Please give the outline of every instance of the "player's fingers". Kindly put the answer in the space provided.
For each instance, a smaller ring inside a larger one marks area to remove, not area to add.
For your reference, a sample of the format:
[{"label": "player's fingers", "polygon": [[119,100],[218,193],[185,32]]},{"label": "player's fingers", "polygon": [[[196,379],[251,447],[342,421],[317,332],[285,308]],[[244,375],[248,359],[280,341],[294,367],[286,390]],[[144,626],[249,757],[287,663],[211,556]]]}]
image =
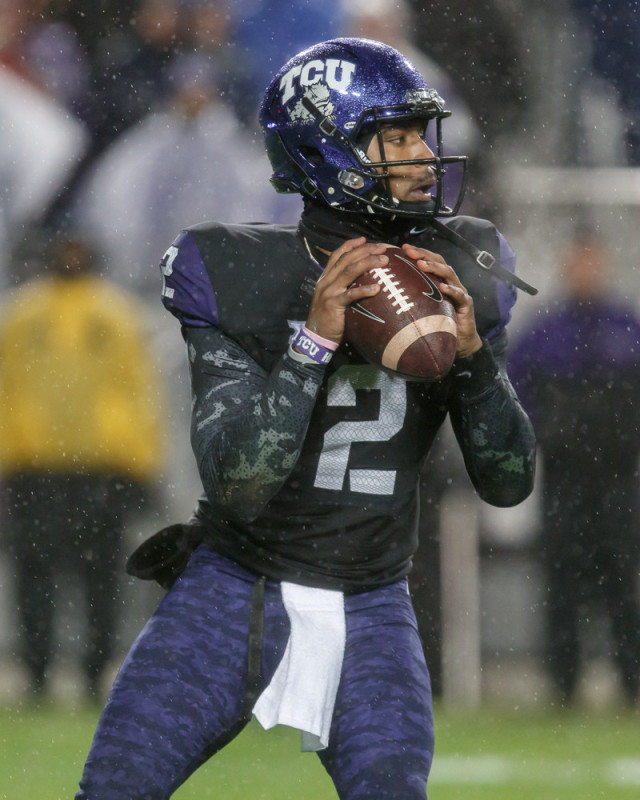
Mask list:
[{"label": "player's fingers", "polygon": [[452,302],[458,311],[466,306],[473,307],[473,300],[464,287],[458,282],[458,286],[448,282],[443,282],[439,288]]},{"label": "player's fingers", "polygon": [[326,282],[323,287],[318,287],[316,301],[326,307],[331,306],[344,308],[351,303],[366,297],[376,294],[380,291],[380,286],[376,283],[361,285],[354,285],[355,278],[379,264],[376,256],[371,256],[360,260],[336,275],[334,280]]},{"label": "player's fingers", "polygon": [[339,260],[348,253],[366,244],[366,240],[364,236],[363,236],[347,240],[332,252],[323,273],[323,277],[326,277],[334,268]]},{"label": "player's fingers", "polygon": [[447,264],[443,256],[439,254],[424,248],[420,248],[407,244],[403,244],[403,249],[418,265],[422,269],[443,279],[444,281],[453,285],[462,286],[453,268]]},{"label": "player's fingers", "polygon": [[368,284],[355,286],[354,284],[347,287],[342,296],[345,306],[364,298],[372,296],[378,293],[381,288],[379,284],[376,283],[372,284]]},{"label": "player's fingers", "polygon": [[446,264],[445,258],[441,255],[425,248],[420,248],[410,244],[405,243],[402,246],[403,251],[411,258],[415,260],[421,259],[431,263],[437,263]]},{"label": "player's fingers", "polygon": [[420,258],[415,261],[419,267],[425,271],[442,279],[442,281],[457,287],[464,288],[461,283],[454,269],[445,262],[441,260],[435,260]]},{"label": "player's fingers", "polygon": [[383,252],[373,252],[369,253],[361,253],[360,257],[344,264],[342,269],[336,279],[337,286],[351,287],[352,283],[358,278],[367,272],[374,269],[386,266],[389,262],[388,256]]},{"label": "player's fingers", "polygon": [[387,247],[384,243],[367,242],[363,238],[355,240],[350,240],[344,243],[331,256],[323,274],[323,280],[339,281],[345,287],[360,275],[376,266],[388,263],[388,257],[384,254]]}]

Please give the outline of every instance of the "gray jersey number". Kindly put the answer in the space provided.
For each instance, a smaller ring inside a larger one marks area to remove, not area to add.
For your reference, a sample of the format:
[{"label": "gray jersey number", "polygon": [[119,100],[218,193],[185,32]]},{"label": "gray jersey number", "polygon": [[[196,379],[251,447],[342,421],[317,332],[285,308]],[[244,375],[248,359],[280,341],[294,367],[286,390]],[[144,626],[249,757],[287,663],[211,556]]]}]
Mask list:
[{"label": "gray jersey number", "polygon": [[172,299],[174,295],[174,289],[167,286],[166,282],[166,278],[172,275],[173,271],[173,263],[179,252],[178,248],[173,245],[169,247],[160,263],[162,278],[162,296]]},{"label": "gray jersey number", "polygon": [[335,372],[329,382],[327,405],[331,406],[354,407],[357,403],[356,391],[380,392],[380,410],[377,419],[339,422],[326,432],[314,484],[318,488],[342,491],[347,470],[350,491],[378,495],[391,495],[394,490],[396,475],[395,470],[373,470],[347,469],[352,442],[382,442],[390,439],[403,428],[407,407],[406,382],[382,372],[373,366],[365,365],[345,365]]}]

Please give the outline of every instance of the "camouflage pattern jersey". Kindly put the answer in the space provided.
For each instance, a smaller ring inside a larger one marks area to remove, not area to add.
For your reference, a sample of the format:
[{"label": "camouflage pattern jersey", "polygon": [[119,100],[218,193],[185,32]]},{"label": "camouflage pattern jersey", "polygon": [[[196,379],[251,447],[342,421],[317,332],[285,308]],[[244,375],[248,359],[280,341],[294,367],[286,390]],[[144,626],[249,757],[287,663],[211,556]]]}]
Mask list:
[{"label": "camouflage pattern jersey", "polygon": [[[436,384],[408,382],[367,363],[343,342],[327,366],[297,362],[288,351],[289,342],[304,323],[321,266],[315,259],[323,237],[303,217],[300,226],[203,224],[181,231],[161,261],[163,303],[179,319],[187,346],[193,388],[192,443],[204,488],[197,512],[207,529],[205,540],[216,552],[267,578],[356,593],[393,583],[408,574],[417,545],[418,473],[438,430],[449,413],[471,481],[482,500],[501,507],[519,503],[530,491],[533,479],[535,442],[531,426],[514,393],[505,371],[506,327],[515,297],[514,289],[487,276],[471,257],[429,228],[402,230],[398,239],[442,253],[474,298],[477,327],[486,344],[476,355],[456,361],[449,377]],[[513,269],[515,258],[510,246],[491,223],[468,217],[456,217],[446,223]]]}]

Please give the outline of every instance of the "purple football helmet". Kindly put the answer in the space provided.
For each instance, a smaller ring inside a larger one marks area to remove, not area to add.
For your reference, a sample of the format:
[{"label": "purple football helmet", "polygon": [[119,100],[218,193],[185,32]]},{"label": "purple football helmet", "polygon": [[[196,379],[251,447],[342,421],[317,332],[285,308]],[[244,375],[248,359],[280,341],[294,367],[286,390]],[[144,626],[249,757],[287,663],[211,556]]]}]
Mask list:
[{"label": "purple football helmet", "polygon": [[[436,91],[428,87],[423,77],[403,55],[389,46],[368,39],[342,38],[318,44],[300,53],[285,64],[267,87],[260,112],[260,122],[264,130],[267,151],[273,170],[271,181],[277,191],[299,193],[322,200],[340,210],[410,216],[450,216],[457,213],[463,198],[466,181],[466,156],[443,156],[441,121],[450,115]],[[430,203],[400,202],[392,196],[387,179],[389,163],[385,159],[380,128],[384,123],[415,120],[426,126],[432,119],[436,124],[435,157],[394,163],[431,165],[437,180],[437,193]],[[447,165],[461,165],[462,178],[457,199],[452,208],[446,206],[444,200],[444,180]],[[365,151],[372,136],[378,136],[382,160],[374,163],[366,157]]]}]

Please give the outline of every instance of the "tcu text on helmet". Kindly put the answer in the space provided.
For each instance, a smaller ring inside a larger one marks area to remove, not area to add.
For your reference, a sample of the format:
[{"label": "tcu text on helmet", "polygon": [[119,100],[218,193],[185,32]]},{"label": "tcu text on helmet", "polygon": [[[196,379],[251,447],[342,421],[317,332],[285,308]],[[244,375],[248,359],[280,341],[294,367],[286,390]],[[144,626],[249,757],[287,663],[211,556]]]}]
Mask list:
[{"label": "tcu text on helmet", "polygon": [[300,65],[292,67],[282,78],[280,82],[280,89],[282,93],[282,104],[286,104],[295,94],[294,82],[297,78],[301,86],[309,86],[318,82],[323,81],[332,89],[339,91],[345,91],[351,83],[356,64],[342,59],[329,58],[325,60],[315,59]]}]

